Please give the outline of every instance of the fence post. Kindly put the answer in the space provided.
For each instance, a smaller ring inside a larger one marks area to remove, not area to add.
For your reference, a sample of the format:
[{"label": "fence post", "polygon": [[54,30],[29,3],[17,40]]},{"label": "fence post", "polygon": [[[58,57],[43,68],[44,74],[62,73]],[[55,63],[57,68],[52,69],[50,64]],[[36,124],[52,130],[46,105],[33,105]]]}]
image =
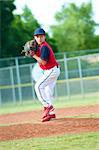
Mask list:
[{"label": "fence post", "polygon": [[65,79],[67,80],[66,83],[67,90],[68,98],[70,98],[70,92],[69,79],[68,72],[67,61],[66,54],[64,54],[64,61],[65,73]]},{"label": "fence post", "polygon": [[58,93],[57,86],[57,82],[56,85],[54,89],[54,96],[56,100],[58,97]]},{"label": "fence post", "polygon": [[82,75],[81,62],[80,57],[77,58],[78,64],[78,68],[80,80],[80,84],[81,92],[83,99],[85,97],[84,92],[84,90],[83,79]]},{"label": "fence post", "polygon": [[10,67],[10,71],[11,79],[12,91],[13,98],[13,102],[16,103],[16,101],[15,91],[14,82],[13,73],[13,69],[14,68]]},{"label": "fence post", "polygon": [[[33,83],[32,76],[31,78],[32,90],[32,95],[33,99],[36,99],[34,88]],[[32,65],[30,65],[30,75],[32,71]]]},{"label": "fence post", "polygon": [[17,77],[18,83],[18,87],[19,99],[20,103],[22,103],[22,91],[20,85],[21,81],[20,80],[20,76],[19,69],[18,58],[15,58],[16,70]]}]

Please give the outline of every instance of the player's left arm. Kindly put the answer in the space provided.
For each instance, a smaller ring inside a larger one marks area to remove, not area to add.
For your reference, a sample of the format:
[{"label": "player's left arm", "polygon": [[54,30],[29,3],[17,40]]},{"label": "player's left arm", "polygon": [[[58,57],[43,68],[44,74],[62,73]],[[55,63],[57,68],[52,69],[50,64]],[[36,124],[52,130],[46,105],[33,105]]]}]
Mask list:
[{"label": "player's left arm", "polygon": [[39,58],[36,54],[32,57],[35,58],[38,62],[39,64],[46,65],[49,59],[50,51],[48,47],[47,46],[43,46],[41,49],[41,56]]}]

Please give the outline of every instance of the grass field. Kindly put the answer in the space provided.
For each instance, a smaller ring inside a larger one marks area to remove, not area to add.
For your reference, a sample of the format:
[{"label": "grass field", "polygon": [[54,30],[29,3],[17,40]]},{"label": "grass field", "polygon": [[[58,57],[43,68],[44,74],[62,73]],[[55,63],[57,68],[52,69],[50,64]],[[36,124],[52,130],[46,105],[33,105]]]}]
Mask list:
[{"label": "grass field", "polygon": [[[0,114],[6,114],[19,112],[30,111],[34,110],[38,110],[42,109],[42,106],[39,101],[28,101],[26,102],[26,101],[21,104],[19,103],[14,104],[10,104],[2,105],[0,109]],[[53,102],[54,106],[57,108],[71,107],[78,106],[83,106],[92,105],[99,104],[99,99],[98,97],[94,97],[93,99],[93,97],[89,97],[84,99],[76,97],[74,99],[74,97],[68,100],[64,98],[58,99]]]},{"label": "grass field", "polygon": [[0,150],[98,150],[99,148],[99,133],[82,133],[84,134],[71,135],[59,136],[55,137],[39,138],[28,139],[18,140],[4,142],[0,142]]}]

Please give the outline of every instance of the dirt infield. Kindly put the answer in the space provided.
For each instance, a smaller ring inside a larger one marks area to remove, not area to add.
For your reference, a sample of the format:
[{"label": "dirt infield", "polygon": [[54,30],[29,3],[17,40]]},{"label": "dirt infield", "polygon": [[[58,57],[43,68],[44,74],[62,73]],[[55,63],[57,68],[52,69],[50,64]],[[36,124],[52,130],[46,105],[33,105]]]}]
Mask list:
[{"label": "dirt infield", "polygon": [[[98,132],[99,130],[99,118],[94,118],[94,114],[99,114],[99,105],[91,105],[91,106],[67,108],[57,109],[56,111],[57,119],[42,123],[40,120],[41,114],[42,116],[42,111],[37,111],[17,113],[13,114],[3,115],[0,116],[0,141],[10,140],[27,138],[38,137],[42,137],[58,135],[71,134],[75,133],[90,132]],[[84,114],[85,115],[91,116],[89,118],[85,118]],[[82,116],[78,118],[74,116]],[[83,117],[84,115],[84,119]]]}]

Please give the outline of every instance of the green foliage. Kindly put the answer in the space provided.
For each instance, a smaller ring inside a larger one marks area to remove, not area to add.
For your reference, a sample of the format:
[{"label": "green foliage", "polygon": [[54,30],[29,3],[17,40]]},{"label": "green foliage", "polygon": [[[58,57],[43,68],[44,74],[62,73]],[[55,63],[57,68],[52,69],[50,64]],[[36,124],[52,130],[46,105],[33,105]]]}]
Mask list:
[{"label": "green foliage", "polygon": [[6,1],[1,0],[0,3],[0,28],[1,32],[0,43],[1,41],[0,46],[0,57],[5,57],[7,54],[8,47],[9,35],[9,31],[12,20],[13,22],[14,17],[12,11],[16,8],[14,4],[13,5],[14,0]]},{"label": "green foliage", "polygon": [[[74,4],[72,3],[67,7],[64,5],[59,13],[58,11],[55,17],[57,22],[57,24],[52,26],[51,27],[53,35],[53,36],[56,40],[58,44],[60,51],[72,51],[81,50],[90,49],[98,47],[99,46],[94,46],[96,45],[95,40],[95,35],[94,35],[96,24],[92,18],[92,7],[90,3],[86,4],[83,3],[80,7],[78,7]],[[99,39],[96,41],[98,41]]]},{"label": "green foliage", "polygon": [[[15,8],[15,6],[13,4],[14,0],[10,1],[5,1],[4,3],[0,1],[0,3],[2,7],[1,13],[3,14],[1,19],[2,25],[1,23],[2,33],[3,33],[1,37],[2,41],[1,39],[2,46],[1,49],[2,49],[0,57],[12,57],[21,56],[22,47],[25,43],[27,41],[32,39],[33,37],[33,33],[36,28],[40,27],[40,25],[36,19],[34,17],[30,9],[25,5],[23,9],[23,13],[19,15],[13,14],[12,12]],[[52,38],[50,38],[48,34],[47,34],[46,38],[49,43],[52,47],[55,53],[56,52],[58,51],[58,50],[56,41]],[[27,60],[29,59],[22,60],[26,62],[29,61]],[[6,11],[10,10],[10,13],[6,12]],[[32,61],[34,62],[33,58]],[[6,19],[3,19],[4,18]]]},{"label": "green foliage", "polygon": [[99,48],[99,35],[96,35],[94,38],[94,42],[93,45],[94,43],[94,48]]},{"label": "green foliage", "polygon": [[49,37],[48,33],[46,33],[46,39],[47,41],[51,46],[54,52],[57,53],[58,51],[58,46],[56,40],[53,38]]},{"label": "green foliage", "polygon": [[[15,57],[16,56],[20,56],[21,54],[22,47],[26,41],[31,40],[33,37],[33,31],[37,26],[38,28],[39,24],[32,14],[30,10],[26,5],[23,10],[23,14],[21,15],[16,15],[15,14],[14,19],[10,27],[10,33],[11,33],[10,37],[10,41],[8,47],[9,47],[8,51],[9,49],[9,57],[10,55]],[[12,32],[13,30],[13,34]]]},{"label": "green foliage", "polygon": [[[1,6],[2,8],[1,13],[3,14],[1,20],[2,33],[3,33],[1,37],[1,44],[2,42],[1,49],[1,53],[0,57],[11,57],[20,56],[21,54],[22,47],[26,41],[27,41],[33,38],[33,30],[41,25],[39,25],[39,24],[32,14],[30,10],[26,5],[23,10],[23,14],[19,15],[14,15],[12,11],[15,9],[14,2],[14,0],[10,0],[12,1],[0,1]],[[11,13],[8,13],[9,12]]]}]

